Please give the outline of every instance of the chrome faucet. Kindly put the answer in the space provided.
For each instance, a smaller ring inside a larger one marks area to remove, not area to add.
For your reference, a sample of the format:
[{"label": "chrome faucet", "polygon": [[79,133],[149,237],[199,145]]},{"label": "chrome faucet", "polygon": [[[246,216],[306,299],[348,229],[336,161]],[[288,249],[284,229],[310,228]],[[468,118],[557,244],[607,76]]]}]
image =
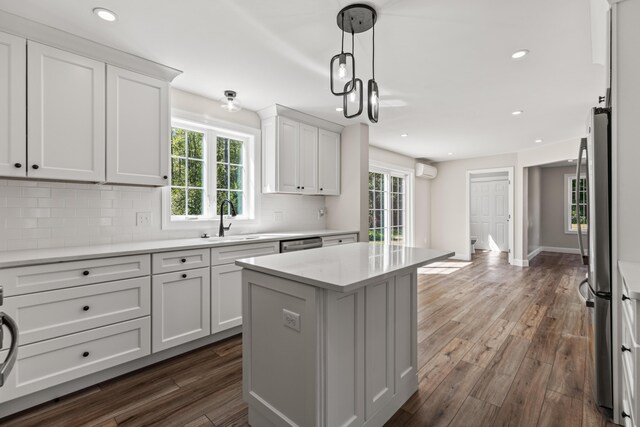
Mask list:
[{"label": "chrome faucet", "polygon": [[218,236],[220,237],[224,237],[224,234],[225,230],[229,230],[231,226],[231,223],[229,223],[229,226],[225,227],[223,221],[223,208],[225,203],[228,203],[230,208],[232,218],[236,216],[236,212],[235,208],[233,204],[229,199],[224,199],[220,204],[219,209],[220,219],[219,232]]}]

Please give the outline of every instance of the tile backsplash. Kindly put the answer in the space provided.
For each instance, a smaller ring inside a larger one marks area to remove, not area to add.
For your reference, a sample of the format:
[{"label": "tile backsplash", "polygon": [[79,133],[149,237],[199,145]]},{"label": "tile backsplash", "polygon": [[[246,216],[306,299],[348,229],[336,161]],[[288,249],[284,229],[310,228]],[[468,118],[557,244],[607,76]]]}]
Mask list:
[{"label": "tile backsplash", "polygon": [[[195,230],[161,230],[162,189],[158,188],[119,186],[94,184],[9,180],[0,180],[0,251],[108,244],[135,241],[198,237],[204,230],[214,235],[218,230],[210,228]],[[315,196],[311,197],[291,195],[265,195],[259,194],[257,222],[248,225],[234,224],[233,233],[246,232],[323,229],[326,225],[325,217],[319,217],[318,210],[324,206],[324,197]],[[136,226],[136,216],[137,212],[151,212],[151,226]]]}]

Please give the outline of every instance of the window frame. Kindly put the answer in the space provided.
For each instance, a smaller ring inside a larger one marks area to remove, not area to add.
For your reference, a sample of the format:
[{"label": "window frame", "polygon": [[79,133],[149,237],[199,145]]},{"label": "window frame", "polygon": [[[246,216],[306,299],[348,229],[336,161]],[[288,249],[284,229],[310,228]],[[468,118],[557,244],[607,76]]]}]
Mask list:
[{"label": "window frame", "polygon": [[[162,229],[199,229],[206,230],[219,226],[219,217],[217,203],[217,184],[216,180],[217,150],[209,144],[219,137],[243,141],[243,213],[233,218],[233,222],[237,222],[244,226],[258,223],[257,213],[259,208],[259,201],[256,190],[260,188],[256,180],[260,175],[258,154],[259,152],[260,130],[248,127],[204,118],[183,112],[177,113],[174,110],[171,122],[171,128],[175,127],[205,134],[204,160],[205,176],[205,215],[199,216],[171,216],[171,175],[169,179],[169,185],[162,188]],[[169,159],[173,157],[170,152]]]},{"label": "window frame", "polygon": [[[572,204],[571,201],[572,183],[576,178],[576,174],[564,174],[564,225],[563,229],[565,234],[570,234],[577,235],[578,231],[571,229],[571,208]],[[588,234],[588,224],[586,228],[583,227],[581,231],[583,235]],[[584,205],[587,211],[586,213],[588,217],[588,200]],[[586,173],[580,175],[580,179],[586,179]],[[580,203],[578,202],[576,205],[578,209],[577,212],[579,212]],[[588,197],[588,189],[587,191],[587,199]]]},{"label": "window frame", "polygon": [[[414,169],[406,168],[382,162],[370,160],[368,172],[385,174],[385,186],[384,190],[385,198],[384,221],[385,237],[384,244],[390,244],[391,218],[391,181],[390,177],[397,177],[404,178],[404,231],[404,246],[413,246],[414,236],[414,215],[413,211],[414,201],[414,195],[415,173]],[[367,197],[369,197],[369,191],[367,188]],[[369,209],[368,208],[367,213],[368,216]]]}]

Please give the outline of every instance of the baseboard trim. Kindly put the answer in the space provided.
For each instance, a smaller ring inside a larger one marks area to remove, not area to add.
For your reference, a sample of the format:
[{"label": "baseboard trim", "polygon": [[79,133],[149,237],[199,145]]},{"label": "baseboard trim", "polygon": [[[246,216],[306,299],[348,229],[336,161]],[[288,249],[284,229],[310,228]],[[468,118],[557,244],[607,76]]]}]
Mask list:
[{"label": "baseboard trim", "polygon": [[450,258],[450,259],[466,261],[471,261],[471,254],[466,253],[462,253],[456,252],[455,255]]},{"label": "baseboard trim", "polygon": [[537,248],[528,254],[528,260],[530,261],[534,258],[540,253],[542,252],[542,247],[539,247]]},{"label": "baseboard trim", "polygon": [[581,254],[578,248],[553,247],[551,246],[543,246],[539,248],[541,253],[542,252],[553,252],[558,253],[577,254]]},{"label": "baseboard trim", "polygon": [[529,267],[529,260],[517,259],[514,258],[513,261],[512,265],[519,267]]}]

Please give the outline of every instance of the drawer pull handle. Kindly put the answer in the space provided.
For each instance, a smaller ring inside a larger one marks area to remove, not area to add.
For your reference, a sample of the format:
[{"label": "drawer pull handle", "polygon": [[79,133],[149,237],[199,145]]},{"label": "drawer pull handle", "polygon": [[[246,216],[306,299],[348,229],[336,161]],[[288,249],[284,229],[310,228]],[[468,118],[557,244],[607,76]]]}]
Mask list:
[{"label": "drawer pull handle", "polygon": [[87,357],[88,357],[90,353],[86,351],[81,355],[86,358]]},{"label": "drawer pull handle", "polygon": [[621,347],[621,351],[623,352],[627,351],[625,352],[631,352],[631,349],[623,345]]},{"label": "drawer pull handle", "polygon": [[187,278],[187,274],[182,274],[182,278]]},{"label": "drawer pull handle", "polygon": [[339,242],[337,243],[341,243],[344,241],[341,239],[337,241]]},{"label": "drawer pull handle", "polygon": [[621,414],[623,418],[631,418],[630,414],[629,414],[624,411],[622,411],[622,414]]},{"label": "drawer pull handle", "polygon": [[88,276],[90,274],[88,270],[84,270],[82,274],[85,276]]},{"label": "drawer pull handle", "polygon": [[630,298],[624,294],[622,294],[622,301],[629,300]]},{"label": "drawer pull handle", "polygon": [[84,305],[86,306],[83,306],[83,311],[89,311],[90,307],[88,305]]},{"label": "drawer pull handle", "polygon": [[14,164],[15,168],[21,168],[22,166],[22,164],[20,163],[16,163]]},{"label": "drawer pull handle", "polygon": [[182,263],[186,263],[187,259],[186,261],[186,258],[182,258],[181,261]]}]

